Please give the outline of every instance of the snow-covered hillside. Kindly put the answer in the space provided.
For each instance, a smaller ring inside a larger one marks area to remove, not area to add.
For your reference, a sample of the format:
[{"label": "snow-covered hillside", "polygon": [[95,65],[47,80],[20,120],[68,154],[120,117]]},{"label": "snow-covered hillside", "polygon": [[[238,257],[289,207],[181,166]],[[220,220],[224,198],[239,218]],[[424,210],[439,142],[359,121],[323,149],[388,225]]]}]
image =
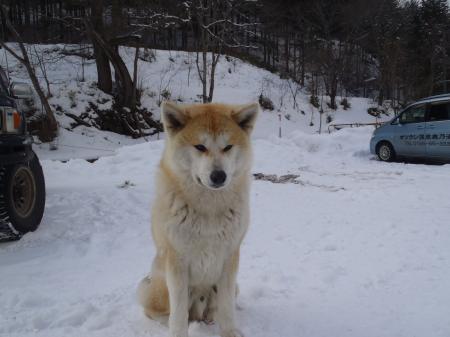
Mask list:
[{"label": "snow-covered hillside", "polygon": [[[96,89],[96,68],[93,60],[88,61],[83,65],[79,56],[61,56],[61,51],[76,48],[75,46],[53,45],[33,46],[44,51],[45,58],[48,62],[47,71],[53,96],[50,101],[56,111],[57,118],[61,126],[60,135],[57,140],[60,150],[48,153],[48,145],[37,146],[38,153],[45,158],[67,159],[76,157],[81,158],[91,158],[112,154],[112,150],[126,144],[141,142],[109,133],[99,132],[95,129],[79,126],[68,131],[73,120],[62,113],[67,112],[78,116],[87,111],[90,102],[100,109],[107,109],[111,107],[111,97]],[[245,103],[258,100],[260,93],[271,99],[275,107],[274,111],[264,111],[261,115],[255,131],[255,138],[264,138],[270,135],[278,135],[280,126],[279,115],[281,115],[281,131],[283,136],[297,130],[312,134],[318,132],[320,127],[320,112],[309,103],[309,95],[291,80],[283,79],[278,75],[256,67],[232,57],[222,57],[217,67],[216,74],[214,102]],[[156,50],[151,62],[139,61],[138,76],[139,86],[143,89],[142,104],[159,119],[159,102],[165,98],[184,103],[200,102],[201,84],[198,78],[194,53]],[[337,111],[329,109],[326,103],[328,98],[324,96],[321,132],[327,132],[327,119],[333,123],[355,123],[376,122],[375,118],[367,114],[367,109],[372,103],[368,98],[348,98],[351,108],[345,111],[340,104]],[[9,57],[8,63],[12,80],[29,81],[25,69]],[[132,71],[135,49],[122,48],[121,53],[128,67]],[[6,68],[6,57],[1,54],[0,59],[2,66]],[[37,71],[43,86],[45,87],[41,72]],[[92,110],[87,114],[96,115]],[[383,115],[384,121],[390,117]]]},{"label": "snow-covered hillside", "polygon": [[[298,183],[277,184],[255,180],[251,195],[252,225],[243,245],[239,277],[238,322],[246,336],[269,337],[328,337],[332,336],[347,337],[446,337],[450,335],[450,267],[450,228],[448,224],[449,206],[450,166],[431,166],[396,163],[388,164],[375,160],[367,151],[371,128],[341,130],[330,135],[310,135],[298,131],[282,139],[271,137],[255,139],[255,173],[274,174],[299,174]],[[0,245],[0,336],[11,337],[147,336],[164,337],[168,335],[167,327],[146,319],[135,299],[136,284],[148,271],[155,251],[150,236],[150,205],[154,190],[153,176],[163,145],[162,140],[120,148],[115,155],[102,158],[93,163],[78,159],[67,162],[43,161],[47,184],[47,207],[41,227],[18,242]],[[195,323],[190,326],[190,337],[217,336],[217,327]]]}]

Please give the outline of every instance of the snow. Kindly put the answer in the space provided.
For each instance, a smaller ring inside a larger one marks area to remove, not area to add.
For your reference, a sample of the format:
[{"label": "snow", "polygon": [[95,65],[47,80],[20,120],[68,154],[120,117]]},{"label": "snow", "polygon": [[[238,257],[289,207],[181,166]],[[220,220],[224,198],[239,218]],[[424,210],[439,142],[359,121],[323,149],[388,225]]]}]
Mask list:
[{"label": "snow", "polygon": [[120,146],[135,144],[145,142],[144,138],[136,140],[107,131],[101,131],[91,127],[78,126],[75,133],[62,128],[59,129],[59,135],[52,144],[57,146],[57,150],[50,150],[50,144],[46,143],[40,143],[37,139],[33,148],[40,158],[47,159],[65,161],[76,158],[81,159],[94,160],[101,157],[114,155]]},{"label": "snow", "polygon": [[[368,153],[368,143],[372,128],[343,129],[332,134],[312,135],[298,130],[281,139],[272,136],[254,140],[255,156],[254,172],[269,174],[299,174],[299,184],[277,184],[261,181],[254,181],[251,196],[252,221],[250,230],[244,241],[239,275],[238,322],[246,336],[272,337],[309,336],[377,337],[408,336],[449,336],[450,270],[450,229],[448,225],[450,165],[436,166],[378,162]],[[114,155],[101,158],[92,163],[79,159],[64,162],[46,160],[42,162],[47,180],[47,204],[43,222],[38,231],[26,235],[21,241],[0,245],[0,335],[9,337],[44,336],[168,336],[167,327],[145,318],[135,298],[136,284],[148,271],[155,251],[150,234],[150,205],[154,190],[153,175],[163,147],[163,140],[118,148]],[[217,327],[194,323],[190,327],[190,337],[217,336]]]},{"label": "snow", "polygon": [[[325,116],[331,115],[334,123],[368,123],[376,120],[365,112],[372,102],[362,98],[349,98],[351,109],[332,111],[324,107],[322,134],[318,134],[320,113],[308,103],[309,98],[305,91],[299,90],[295,109],[288,80],[233,58],[222,58],[217,69],[215,101],[242,103],[257,100],[261,92],[272,99],[276,110],[262,112],[254,132],[254,173],[275,174],[298,174],[297,183],[276,184],[265,181],[254,181],[251,193],[251,225],[243,245],[239,275],[238,324],[246,336],[269,337],[362,337],[450,337],[450,229],[449,225],[450,165],[425,165],[379,162],[368,152],[372,127],[345,129],[328,134]],[[43,222],[36,232],[27,234],[20,241],[0,244],[0,336],[17,337],[77,337],[168,336],[168,328],[145,317],[135,298],[136,285],[148,271],[155,251],[150,234],[150,207],[155,189],[154,174],[162,152],[164,135],[138,140],[83,126],[70,129],[71,118],[57,114],[61,126],[57,151],[49,151],[49,144],[36,144],[35,149],[42,161],[47,187],[47,202]],[[158,101],[163,90],[169,90],[172,100],[196,102],[200,91],[193,55],[185,52],[156,51],[156,61],[139,63],[139,75],[144,88],[143,104],[159,118]],[[81,66],[78,57],[57,58],[57,46],[36,46],[48,49],[49,58],[54,60],[48,67],[54,95],[50,103],[79,116],[91,102],[110,108],[111,98],[95,89],[95,66],[90,60],[85,67],[85,82],[80,82]],[[190,326],[190,337],[217,336],[218,327],[195,323]],[[11,75],[21,81],[26,79],[24,70],[9,60]],[[131,69],[134,51],[125,48],[121,51]],[[278,138],[280,124],[283,138]]]}]

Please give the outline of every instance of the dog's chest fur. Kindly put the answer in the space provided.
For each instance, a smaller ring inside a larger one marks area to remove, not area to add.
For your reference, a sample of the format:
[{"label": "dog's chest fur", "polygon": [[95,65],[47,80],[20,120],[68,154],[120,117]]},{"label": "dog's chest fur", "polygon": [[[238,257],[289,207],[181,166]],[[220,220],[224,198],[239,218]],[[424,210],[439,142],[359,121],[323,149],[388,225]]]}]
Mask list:
[{"label": "dog's chest fur", "polygon": [[198,203],[207,202],[200,207],[194,207],[197,205],[190,205],[180,198],[174,197],[170,206],[171,220],[167,226],[167,233],[169,241],[186,262],[189,267],[189,282],[190,286],[212,285],[216,283],[222,274],[225,260],[238,248],[247,228],[247,216],[246,203],[241,200],[220,200],[221,205],[226,205],[226,207],[218,207],[217,200],[197,200]]}]

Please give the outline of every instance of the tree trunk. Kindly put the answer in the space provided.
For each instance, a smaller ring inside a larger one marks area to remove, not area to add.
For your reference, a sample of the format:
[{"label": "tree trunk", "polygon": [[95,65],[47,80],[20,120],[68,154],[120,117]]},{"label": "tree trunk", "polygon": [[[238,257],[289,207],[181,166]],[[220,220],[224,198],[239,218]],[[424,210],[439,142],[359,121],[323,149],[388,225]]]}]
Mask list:
[{"label": "tree trunk", "polygon": [[114,68],[117,80],[118,80],[117,87],[118,85],[117,92],[119,93],[116,98],[116,102],[121,106],[126,107],[134,111],[135,107],[135,99],[133,99],[133,82],[126,66],[119,54],[118,51],[117,45],[107,43],[99,33],[95,31],[89,21],[85,20],[84,22],[88,34],[91,38],[94,44],[97,44],[105,53],[108,59],[108,63],[110,61]]},{"label": "tree trunk", "polygon": [[336,99],[338,83],[338,79],[335,74],[334,73],[330,84],[330,107],[335,110],[337,109]]},{"label": "tree trunk", "polygon": [[210,77],[210,85],[209,89],[208,102],[212,102],[215,84],[215,73],[216,67],[220,57],[220,54],[212,53],[212,61]]},{"label": "tree trunk", "polygon": [[134,61],[133,68],[133,76],[132,95],[132,106],[134,107],[136,106],[137,94],[137,72],[138,68],[139,52],[139,47],[137,46],[136,48]]},{"label": "tree trunk", "polygon": [[305,44],[304,37],[302,37],[301,57],[301,84],[304,88],[305,84],[305,66],[306,60],[305,56],[306,50]]},{"label": "tree trunk", "polygon": [[111,3],[111,10],[112,28],[111,26],[112,37],[115,37],[119,35],[124,30],[123,23],[122,8],[123,4],[121,4],[122,0],[112,0]]},{"label": "tree trunk", "polygon": [[[109,60],[107,54],[97,42],[95,39],[91,39],[93,44],[94,51],[94,55],[96,62],[97,71],[98,79],[98,88],[108,94],[112,94],[112,81],[111,70]],[[91,0],[91,13],[93,29],[102,35],[103,29],[103,0]]]},{"label": "tree trunk", "polygon": [[203,74],[202,85],[202,89],[203,103],[207,103],[208,102],[207,89],[207,51],[203,50],[205,51],[202,51],[202,70]]},{"label": "tree trunk", "polygon": [[378,105],[381,106],[383,102],[384,98],[384,94],[383,87],[381,84],[378,96]]},{"label": "tree trunk", "polygon": [[289,63],[290,59],[289,50],[289,35],[287,25],[285,28],[286,32],[285,33],[285,70],[286,74],[289,74]]}]

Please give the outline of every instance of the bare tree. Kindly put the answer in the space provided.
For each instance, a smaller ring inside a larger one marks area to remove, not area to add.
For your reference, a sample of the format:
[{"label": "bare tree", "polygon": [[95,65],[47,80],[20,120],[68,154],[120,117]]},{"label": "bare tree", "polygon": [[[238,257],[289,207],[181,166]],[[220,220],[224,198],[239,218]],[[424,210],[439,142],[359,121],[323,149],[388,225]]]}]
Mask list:
[{"label": "bare tree", "polygon": [[293,103],[293,109],[297,109],[298,105],[297,99],[297,95],[299,94],[301,89],[301,85],[298,82],[291,79],[288,79],[287,82],[288,87],[292,97]]},{"label": "bare tree", "polygon": [[343,72],[344,55],[343,50],[343,46],[341,42],[331,41],[326,41],[324,46],[322,46],[318,51],[317,58],[321,75],[326,89],[326,93],[330,98],[330,108],[336,110],[337,108],[336,98],[338,89],[339,82]]},{"label": "bare tree", "polygon": [[10,54],[22,64],[24,65],[27,70],[29,76],[35,90],[38,95],[45,112],[47,118],[48,128],[45,138],[51,140],[55,138],[58,126],[54,115],[46,96],[41,87],[33,67],[22,39],[21,37],[12,24],[8,16],[8,9],[4,6],[0,6],[3,21],[5,24],[8,30],[12,35],[18,44],[21,54],[21,56],[11,48],[2,40],[0,40],[0,45]]},{"label": "bare tree", "polygon": [[33,54],[35,57],[37,61],[36,63],[40,70],[43,78],[45,82],[47,89],[47,94],[46,98],[48,98],[52,97],[52,95],[49,78],[48,79],[47,66],[47,61],[45,58],[44,52],[37,49],[36,46],[33,46]]},{"label": "bare tree", "polygon": [[[96,60],[98,73],[104,70],[110,77],[111,71],[111,65],[114,70],[115,85],[111,90],[110,94],[114,96],[113,108],[113,112],[99,112],[99,119],[101,122],[101,128],[115,132],[127,134],[136,137],[150,135],[163,130],[161,124],[153,120],[151,112],[140,106],[140,98],[138,94],[138,67],[140,44],[141,36],[133,32],[119,36],[115,36],[111,37],[103,31],[101,24],[100,26],[101,30],[97,32],[95,21],[101,19],[91,15],[91,17],[78,18],[66,17],[58,20],[87,36],[91,41],[94,48],[94,56]],[[131,75],[119,51],[119,46],[124,46],[135,47],[133,66],[133,74]],[[99,66],[99,55],[96,51],[101,51],[101,63],[107,64],[107,67]],[[99,6],[96,10],[102,12],[103,8],[96,3],[91,5]],[[156,130],[144,133],[143,129],[152,128]],[[142,31],[146,27],[137,27],[137,31]],[[100,82],[101,74],[98,74]],[[98,83],[100,89],[100,83]]]},{"label": "bare tree", "polygon": [[196,40],[196,62],[197,70],[202,86],[202,99],[204,103],[212,101],[215,87],[215,74],[217,65],[220,59],[221,54],[227,49],[250,48],[256,48],[255,46],[241,41],[243,31],[248,35],[255,33],[250,28],[258,23],[238,23],[232,18],[243,15],[239,10],[242,2],[237,0],[220,1],[218,0],[191,0],[184,3],[187,15],[187,19],[190,23]]}]

